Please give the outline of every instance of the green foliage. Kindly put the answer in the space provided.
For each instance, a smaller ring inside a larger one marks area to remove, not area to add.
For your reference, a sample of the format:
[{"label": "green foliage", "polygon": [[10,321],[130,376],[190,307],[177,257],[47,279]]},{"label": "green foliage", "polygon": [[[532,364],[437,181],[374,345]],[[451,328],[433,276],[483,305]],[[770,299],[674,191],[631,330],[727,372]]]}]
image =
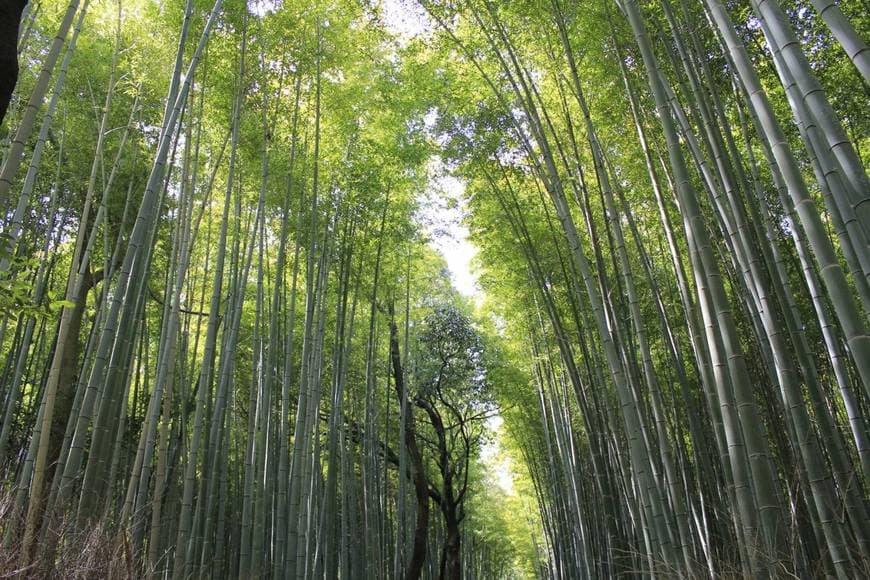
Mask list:
[{"label": "green foliage", "polygon": [[54,301],[48,304],[36,302],[32,292],[33,288],[32,280],[39,264],[38,258],[31,256],[27,256],[15,253],[11,248],[11,240],[7,234],[3,233],[0,237],[0,263],[6,264],[6,270],[0,270],[0,316],[13,319],[20,317],[25,320],[29,315],[39,318],[47,318],[65,306],[69,306],[68,302],[61,300]]},{"label": "green foliage", "polygon": [[437,307],[424,318],[418,336],[420,347],[418,355],[417,374],[420,395],[432,399],[446,399],[452,402],[485,409],[489,402],[489,386],[484,365],[484,346],[481,337],[473,327],[471,320],[450,304]]}]

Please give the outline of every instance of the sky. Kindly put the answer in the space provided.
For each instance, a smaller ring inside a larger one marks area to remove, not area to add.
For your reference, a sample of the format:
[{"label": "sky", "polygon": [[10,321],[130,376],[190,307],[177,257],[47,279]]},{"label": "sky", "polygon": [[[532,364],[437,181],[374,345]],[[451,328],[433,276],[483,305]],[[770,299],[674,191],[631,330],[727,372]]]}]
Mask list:
[{"label": "sky", "polygon": [[429,235],[430,243],[446,260],[453,285],[461,294],[479,304],[483,298],[472,262],[478,250],[469,241],[469,231],[463,221],[466,211],[463,197],[465,186],[461,180],[442,171],[440,164],[435,162],[435,174],[430,181],[430,189],[424,193],[422,216],[423,226]]},{"label": "sky", "polygon": [[[483,296],[473,264],[477,249],[469,242],[469,229],[462,223],[466,210],[463,200],[465,185],[461,180],[451,175],[436,160],[429,189],[424,195],[425,199],[421,226],[425,228],[430,238],[430,244],[445,258],[453,286],[463,295],[479,305],[483,302]],[[407,42],[414,37],[432,30],[433,26],[422,7],[414,0],[380,0],[384,23],[387,29],[398,37],[400,43]],[[488,420],[488,426],[496,435],[493,440],[485,444],[481,453],[482,460],[490,467],[497,483],[505,493],[513,493],[513,482],[508,458],[502,453],[498,435],[504,420],[497,414]],[[251,11],[261,15],[280,4],[280,0],[254,0]]]},{"label": "sky", "polygon": [[[484,299],[473,263],[477,250],[469,240],[469,231],[462,221],[467,212],[464,202],[465,183],[448,173],[440,162],[436,161],[429,189],[424,195],[423,226],[430,235],[430,244],[445,258],[453,286],[463,295],[480,305]],[[380,0],[383,11],[384,23],[389,30],[398,36],[400,43],[434,28],[422,7],[414,0]],[[489,467],[497,485],[507,494],[514,494],[512,471],[509,457],[503,453],[500,434],[503,423],[502,417],[497,413],[487,420],[487,425],[495,436],[481,448],[481,460]]]},{"label": "sky", "polygon": [[384,23],[390,31],[402,37],[412,37],[432,29],[432,25],[422,7],[414,0],[381,0],[380,3],[383,9]]}]

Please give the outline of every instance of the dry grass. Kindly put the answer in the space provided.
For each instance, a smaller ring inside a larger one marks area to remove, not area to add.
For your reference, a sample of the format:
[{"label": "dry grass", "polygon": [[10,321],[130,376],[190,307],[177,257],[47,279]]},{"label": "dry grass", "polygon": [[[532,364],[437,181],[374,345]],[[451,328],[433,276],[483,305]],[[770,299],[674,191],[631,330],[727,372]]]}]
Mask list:
[{"label": "dry grass", "polygon": [[63,523],[48,530],[43,540],[36,548],[37,552],[43,552],[53,541],[57,546],[51,561],[39,560],[27,566],[22,566],[20,559],[20,540],[13,540],[9,546],[0,546],[0,578],[86,580],[102,579],[113,580],[138,578],[133,565],[129,541],[126,534],[120,534],[99,523],[79,532],[72,532],[72,526]]}]

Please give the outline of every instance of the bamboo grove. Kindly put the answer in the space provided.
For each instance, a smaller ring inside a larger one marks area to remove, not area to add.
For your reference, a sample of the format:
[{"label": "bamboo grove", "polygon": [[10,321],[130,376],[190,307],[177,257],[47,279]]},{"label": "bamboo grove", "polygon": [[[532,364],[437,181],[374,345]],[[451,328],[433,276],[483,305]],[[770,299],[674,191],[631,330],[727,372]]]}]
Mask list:
[{"label": "bamboo grove", "polygon": [[[149,578],[700,578],[861,577],[870,575],[870,185],[870,9],[865,0],[390,0],[62,0],[0,3],[3,116],[0,127],[0,571],[12,577]],[[461,213],[477,252],[478,292],[472,297],[456,290],[436,243],[447,215]]]}]

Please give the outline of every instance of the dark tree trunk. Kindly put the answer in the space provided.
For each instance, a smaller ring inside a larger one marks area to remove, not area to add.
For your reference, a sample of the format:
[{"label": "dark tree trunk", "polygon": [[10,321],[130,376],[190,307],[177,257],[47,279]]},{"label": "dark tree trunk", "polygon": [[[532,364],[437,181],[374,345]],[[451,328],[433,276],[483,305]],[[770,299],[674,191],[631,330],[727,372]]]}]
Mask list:
[{"label": "dark tree trunk", "polygon": [[18,64],[18,48],[17,44],[20,21],[23,10],[29,0],[0,0],[0,125],[3,122],[17,81],[19,69]]},{"label": "dark tree trunk", "polygon": [[440,571],[440,576],[441,580],[461,580],[462,576],[461,557],[461,536],[459,524],[459,520],[457,516],[457,506],[450,505],[443,508],[447,535],[441,558]]},{"label": "dark tree trunk", "polygon": [[[440,580],[460,580],[462,575],[461,560],[461,541],[460,524],[463,519],[461,506],[464,498],[465,483],[457,492],[454,480],[454,473],[451,464],[447,440],[448,435],[443,420],[432,403],[423,398],[418,398],[416,402],[418,406],[425,410],[428,414],[437,437],[439,452],[439,468],[442,478],[442,489],[437,499],[444,518],[447,538],[440,558],[439,575]],[[466,457],[470,450],[466,448]]]}]

